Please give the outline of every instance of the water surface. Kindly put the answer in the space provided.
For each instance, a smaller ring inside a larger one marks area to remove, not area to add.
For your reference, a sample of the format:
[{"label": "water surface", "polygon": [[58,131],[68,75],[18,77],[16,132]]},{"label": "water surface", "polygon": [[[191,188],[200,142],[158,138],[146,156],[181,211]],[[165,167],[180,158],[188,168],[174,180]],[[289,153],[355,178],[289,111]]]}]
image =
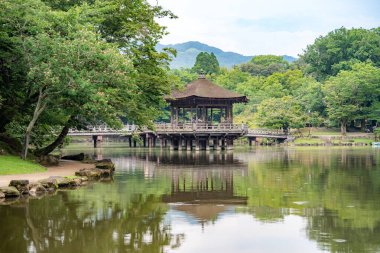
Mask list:
[{"label": "water surface", "polygon": [[153,252],[368,252],[380,252],[380,148],[258,148],[244,151],[224,152],[171,152],[167,151],[104,147],[96,150],[85,147],[67,149],[64,153],[76,153],[84,151],[99,158],[110,158],[116,163],[116,171],[112,181],[95,183],[77,190],[58,191],[55,195],[41,198],[20,200],[10,205],[0,205],[0,252]]}]

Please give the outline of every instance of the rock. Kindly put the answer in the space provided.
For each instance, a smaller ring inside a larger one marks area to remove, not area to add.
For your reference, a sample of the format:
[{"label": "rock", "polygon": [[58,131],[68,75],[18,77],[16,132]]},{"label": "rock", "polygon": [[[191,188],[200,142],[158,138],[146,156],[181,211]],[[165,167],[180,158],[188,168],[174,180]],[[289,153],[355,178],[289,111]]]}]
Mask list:
[{"label": "rock", "polygon": [[59,164],[59,158],[55,156],[51,155],[44,155],[39,157],[35,160],[42,165],[49,166],[54,166]]},{"label": "rock", "polygon": [[16,187],[10,186],[6,187],[0,187],[0,192],[2,192],[4,194],[5,198],[19,197],[20,196],[20,192],[18,191]]},{"label": "rock", "polygon": [[55,191],[58,187],[58,184],[56,179],[52,178],[46,178],[48,179],[43,179],[38,181],[38,183],[39,183],[46,189],[51,192],[51,191]]},{"label": "rock", "polygon": [[80,178],[71,178],[67,177],[53,176],[54,177],[49,177],[49,179],[55,179],[58,186],[58,188],[67,188],[80,186],[81,182]]},{"label": "rock", "polygon": [[0,199],[1,199],[5,198],[5,194],[2,192],[0,192]]},{"label": "rock", "polygon": [[70,160],[79,161],[83,161],[85,158],[85,154],[83,153],[78,153],[80,154],[73,155],[69,155],[61,157],[61,159]]},{"label": "rock", "polygon": [[80,171],[75,172],[76,177],[77,176],[84,177],[84,176],[88,178],[90,180],[98,179],[100,178],[102,173],[101,170],[97,169],[89,169],[86,168],[82,169],[78,170]]},{"label": "rock", "polygon": [[82,176],[81,179],[82,183],[85,182],[87,182],[89,180],[87,176]]},{"label": "rock", "polygon": [[11,180],[10,184],[9,185],[9,186],[13,186],[14,187],[22,194],[28,194],[29,190],[28,186],[29,182],[29,180]]},{"label": "rock", "polygon": [[111,169],[102,169],[100,170],[101,172],[101,177],[111,177],[113,173],[113,170]]},{"label": "rock", "polygon": [[36,196],[44,194],[48,191],[47,190],[41,183],[31,183],[33,184],[29,184],[29,194],[32,196]]},{"label": "rock", "polygon": [[104,160],[100,160],[95,163],[96,168],[101,169],[108,169],[112,171],[116,170],[115,169],[115,166],[113,162],[109,159],[102,159]]}]

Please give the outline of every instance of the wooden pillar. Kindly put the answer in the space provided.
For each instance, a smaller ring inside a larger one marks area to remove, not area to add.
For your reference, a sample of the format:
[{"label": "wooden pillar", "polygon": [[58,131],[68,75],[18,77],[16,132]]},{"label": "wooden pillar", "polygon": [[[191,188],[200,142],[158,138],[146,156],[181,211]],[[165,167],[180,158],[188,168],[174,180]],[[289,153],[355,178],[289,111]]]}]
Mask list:
[{"label": "wooden pillar", "polygon": [[195,151],[199,151],[200,149],[200,144],[199,137],[196,137],[195,142]]},{"label": "wooden pillar", "polygon": [[196,106],[195,110],[196,108],[196,123],[198,123],[198,106]]},{"label": "wooden pillar", "polygon": [[190,110],[190,121],[192,124],[193,120],[193,107],[191,107]]},{"label": "wooden pillar", "polygon": [[213,108],[211,108],[211,119],[210,122],[212,126],[213,123]]},{"label": "wooden pillar", "polygon": [[192,146],[192,139],[190,138],[188,139],[187,140],[187,144],[186,142],[187,146],[187,150],[190,151]]},{"label": "wooden pillar", "polygon": [[230,108],[230,122],[233,123],[233,107],[231,103]]},{"label": "wooden pillar", "polygon": [[178,141],[178,151],[181,151],[182,149],[182,138],[183,137],[179,136]]},{"label": "wooden pillar", "polygon": [[206,139],[206,144],[204,145],[206,145],[205,149],[206,149],[207,152],[208,150],[209,152],[210,148],[209,138]]},{"label": "wooden pillar", "polygon": [[174,115],[174,109],[172,105],[170,109],[171,110],[170,123],[173,124],[174,122],[174,117],[173,119]]},{"label": "wooden pillar", "polygon": [[128,139],[130,149],[132,146],[132,137],[130,137]]},{"label": "wooden pillar", "polygon": [[152,146],[155,147],[156,147],[157,137],[155,136],[152,137],[152,143],[153,141]]},{"label": "wooden pillar", "polygon": [[137,147],[137,144],[136,140],[133,140],[133,147],[137,148],[135,147]]},{"label": "wooden pillar", "polygon": [[175,115],[176,121],[175,119],[175,123],[177,126],[179,121],[178,117],[178,113],[179,107],[177,106],[175,111]]}]

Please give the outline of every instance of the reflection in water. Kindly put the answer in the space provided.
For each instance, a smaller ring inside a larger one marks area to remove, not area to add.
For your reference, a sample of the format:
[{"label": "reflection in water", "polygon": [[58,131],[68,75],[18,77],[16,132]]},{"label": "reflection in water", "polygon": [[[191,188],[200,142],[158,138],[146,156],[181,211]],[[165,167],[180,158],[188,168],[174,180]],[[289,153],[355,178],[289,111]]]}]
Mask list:
[{"label": "reflection in water", "polygon": [[[194,252],[201,251],[224,252],[318,252],[322,251],[339,252],[380,252],[380,149],[358,148],[314,148],[302,149],[280,148],[260,148],[245,152],[226,153],[220,152],[167,152],[156,150],[130,150],[122,148],[102,148],[95,151],[88,149],[88,154],[112,159],[117,166],[114,182],[107,183],[96,183],[75,191],[61,191],[48,198],[21,200],[12,205],[0,206],[0,252]],[[66,152],[79,153],[73,149]]]}]

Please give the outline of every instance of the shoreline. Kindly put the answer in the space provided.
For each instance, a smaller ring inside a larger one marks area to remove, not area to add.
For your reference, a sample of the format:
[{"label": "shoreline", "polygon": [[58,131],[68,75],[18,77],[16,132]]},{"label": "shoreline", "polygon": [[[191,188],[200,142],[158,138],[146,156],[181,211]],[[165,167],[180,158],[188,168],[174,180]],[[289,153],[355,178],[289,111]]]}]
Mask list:
[{"label": "shoreline", "polygon": [[47,170],[43,172],[32,173],[28,174],[20,174],[0,175],[0,187],[8,186],[11,180],[29,180],[30,183],[33,183],[39,180],[45,179],[51,176],[63,176],[61,177],[70,176],[74,176],[75,172],[83,168],[95,168],[95,164],[89,164],[78,161],[64,160],[60,160],[59,165],[55,166],[50,166],[46,167]]}]

